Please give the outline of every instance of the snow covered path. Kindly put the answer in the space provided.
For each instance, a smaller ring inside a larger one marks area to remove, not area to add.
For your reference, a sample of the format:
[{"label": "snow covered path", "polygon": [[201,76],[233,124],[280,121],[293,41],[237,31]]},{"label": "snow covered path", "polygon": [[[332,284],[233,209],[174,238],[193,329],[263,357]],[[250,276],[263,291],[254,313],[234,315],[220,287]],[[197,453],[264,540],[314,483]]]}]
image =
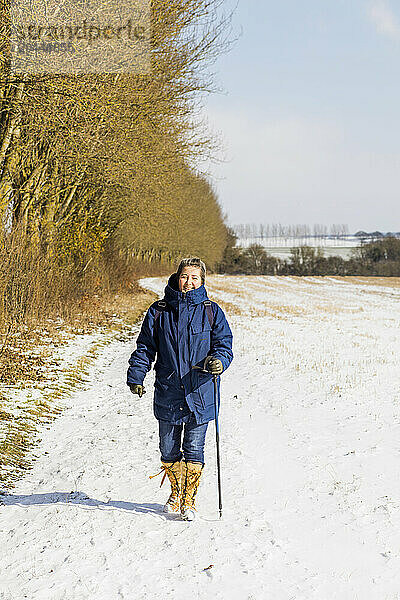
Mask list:
[{"label": "snow covered path", "polygon": [[[214,277],[207,284],[213,298],[225,303],[235,337],[235,361],[223,377],[221,423],[224,518],[218,521],[213,425],[208,430],[205,473],[198,493],[199,521],[190,524],[159,513],[168,491],[146,476],[159,471],[157,423],[151,413],[152,372],[146,379],[147,394],[140,400],[130,394],[125,385],[126,364],[133,345],[114,341],[104,349],[92,368],[86,386],[68,399],[68,409],[41,433],[40,456],[29,473],[2,502],[0,509],[0,599],[5,600],[90,600],[178,600],[215,598],[222,600],[399,600],[400,586],[400,369],[400,288],[320,278]],[[143,283],[159,293],[166,282],[156,278]]]}]

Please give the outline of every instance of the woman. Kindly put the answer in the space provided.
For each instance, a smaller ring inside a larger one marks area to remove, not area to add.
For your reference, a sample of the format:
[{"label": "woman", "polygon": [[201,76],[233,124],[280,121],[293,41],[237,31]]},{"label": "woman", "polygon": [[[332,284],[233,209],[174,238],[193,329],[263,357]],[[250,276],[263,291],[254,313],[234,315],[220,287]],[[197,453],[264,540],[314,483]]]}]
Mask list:
[{"label": "woman", "polygon": [[154,413],[159,422],[159,433],[162,470],[171,483],[171,493],[164,508],[164,512],[180,512],[184,520],[193,520],[195,516],[195,497],[204,465],[204,447],[208,423],[215,417],[213,375],[220,375],[232,362],[232,333],[222,309],[214,302],[209,301],[204,285],[206,272],[205,264],[198,258],[187,258],[182,260],[176,273],[170,276],[163,299],[151,305],[145,317],[137,342],[137,347],[130,357],[127,381],[132,393],[141,396],[145,393],[143,383],[146,373],[150,370],[152,362],[156,359],[154,367],[156,373],[154,399]]}]

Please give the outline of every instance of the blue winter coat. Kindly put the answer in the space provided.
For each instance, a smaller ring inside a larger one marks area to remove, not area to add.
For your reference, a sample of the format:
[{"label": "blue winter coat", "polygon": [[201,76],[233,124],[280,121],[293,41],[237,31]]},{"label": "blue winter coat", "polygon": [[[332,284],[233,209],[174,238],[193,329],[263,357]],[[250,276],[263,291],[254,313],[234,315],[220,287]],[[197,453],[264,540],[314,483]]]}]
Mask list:
[{"label": "blue winter coat", "polygon": [[127,378],[128,385],[137,384],[142,385],[146,374],[156,357],[154,368],[156,373],[154,397],[154,413],[157,419],[174,424],[179,424],[185,421],[190,413],[194,413],[197,424],[206,423],[214,418],[214,389],[212,375],[193,368],[195,366],[203,368],[206,357],[212,355],[221,360],[224,370],[229,366],[233,358],[232,347],[232,334],[223,311],[215,302],[211,302],[213,321],[211,327],[204,301],[208,300],[204,285],[184,293],[178,291],[177,277],[175,272],[169,279],[162,302],[156,302],[151,305],[144,319],[140,333],[137,339],[137,347],[130,357]]}]

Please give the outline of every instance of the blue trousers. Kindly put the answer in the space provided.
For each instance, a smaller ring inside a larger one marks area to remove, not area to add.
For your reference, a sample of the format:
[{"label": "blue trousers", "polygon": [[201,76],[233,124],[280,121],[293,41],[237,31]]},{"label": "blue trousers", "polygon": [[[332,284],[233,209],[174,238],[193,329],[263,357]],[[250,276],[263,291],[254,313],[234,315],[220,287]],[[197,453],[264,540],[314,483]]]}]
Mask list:
[{"label": "blue trousers", "polygon": [[[194,415],[192,413],[187,423],[176,425],[159,420],[159,437],[160,441],[159,446],[161,454],[161,460],[165,462],[173,462],[180,461],[183,457],[186,461],[204,463],[204,452],[205,440],[208,423],[197,425]],[[183,432],[183,445],[182,442],[182,430]]]}]

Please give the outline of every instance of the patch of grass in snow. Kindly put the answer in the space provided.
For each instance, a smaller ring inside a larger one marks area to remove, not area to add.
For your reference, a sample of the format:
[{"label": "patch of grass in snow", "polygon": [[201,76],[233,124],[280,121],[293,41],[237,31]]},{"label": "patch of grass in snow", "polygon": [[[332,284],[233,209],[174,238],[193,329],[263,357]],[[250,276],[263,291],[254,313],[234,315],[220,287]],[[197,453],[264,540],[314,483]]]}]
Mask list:
[{"label": "patch of grass in snow", "polygon": [[218,300],[218,303],[221,308],[228,314],[226,315],[234,315],[243,316],[247,314],[247,312],[242,309],[238,306],[230,302],[229,302]]},{"label": "patch of grass in snow", "polygon": [[349,314],[354,314],[365,311],[362,306],[353,308],[351,307],[332,304],[319,304],[312,306],[314,310],[320,313],[326,313],[330,314],[339,315],[344,313]]},{"label": "patch of grass in snow", "polygon": [[[157,297],[150,292],[141,292],[135,296],[123,297],[120,301],[118,312],[111,313],[114,318],[105,320],[97,329],[100,339],[91,343],[84,356],[78,357],[74,363],[60,370],[53,369],[60,364],[51,359],[51,353],[37,353],[35,347],[29,348],[37,360],[32,362],[27,361],[28,367],[19,371],[21,355],[8,362],[9,368],[18,371],[18,377],[7,377],[8,389],[12,389],[14,395],[10,397],[0,392],[0,487],[5,490],[11,489],[15,483],[31,466],[35,458],[32,449],[40,440],[38,433],[43,426],[50,427],[51,423],[63,410],[62,401],[70,395],[87,381],[90,367],[104,346],[115,340],[125,341],[131,337],[131,328],[141,317],[143,313]],[[16,383],[21,388],[22,383],[29,384],[24,387],[25,396],[16,399]],[[46,375],[38,376],[35,365],[39,365],[46,371]],[[65,338],[65,345],[69,340],[73,341],[76,335],[69,331]],[[29,357],[29,349],[25,348],[25,356]],[[44,382],[46,382],[46,389],[40,389]],[[117,303],[111,308],[115,310]],[[37,335],[32,338],[37,341]]]},{"label": "patch of grass in snow", "polygon": [[262,302],[259,308],[252,311],[251,316],[268,316],[277,319],[284,319],[295,316],[303,316],[308,312],[303,308],[298,306],[288,305],[279,305]]},{"label": "patch of grass in snow", "polygon": [[0,381],[9,385],[14,385],[21,381],[43,381],[45,378],[45,367],[48,367],[48,361],[46,361],[46,352],[42,352],[35,354],[26,351],[26,346],[22,340],[19,340],[13,344],[15,345],[4,348],[0,358]]}]

